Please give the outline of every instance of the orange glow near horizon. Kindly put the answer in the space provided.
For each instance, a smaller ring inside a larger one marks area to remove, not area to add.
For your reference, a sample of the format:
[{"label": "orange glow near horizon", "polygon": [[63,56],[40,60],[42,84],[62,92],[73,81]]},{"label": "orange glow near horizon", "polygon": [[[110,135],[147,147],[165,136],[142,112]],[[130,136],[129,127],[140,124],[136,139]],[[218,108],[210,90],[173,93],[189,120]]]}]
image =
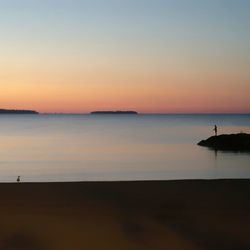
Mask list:
[{"label": "orange glow near horizon", "polygon": [[16,68],[5,68],[6,76],[4,80],[5,84],[1,84],[0,89],[0,107],[11,109],[31,109],[36,110],[42,113],[86,113],[96,110],[135,110],[142,113],[250,113],[250,106],[248,76],[232,73],[224,74],[216,72],[211,72],[202,70],[194,72],[191,68],[179,69],[169,66],[168,70],[158,69],[151,69],[146,66],[135,71],[129,68],[121,70],[115,66],[107,68],[103,67],[82,67],[86,70],[74,69],[64,66],[66,68],[37,68],[34,64],[32,67]]},{"label": "orange glow near horizon", "polygon": [[109,74],[105,73],[84,75],[77,74],[76,78],[65,75],[60,78],[49,75],[42,75],[36,80],[38,75],[14,79],[7,84],[1,85],[0,94],[0,108],[27,109],[33,109],[43,113],[87,113],[94,110],[134,110],[144,113],[246,113],[250,112],[249,89],[247,85],[242,84],[241,91],[236,91],[240,86],[234,87],[233,83],[229,86],[232,79],[228,79],[223,86],[223,80],[220,81],[220,88],[216,88],[216,84],[210,84],[203,80],[204,84],[200,84],[202,79],[194,79],[198,76],[185,76],[171,75],[163,75],[156,77],[147,75],[137,76],[139,75]]}]

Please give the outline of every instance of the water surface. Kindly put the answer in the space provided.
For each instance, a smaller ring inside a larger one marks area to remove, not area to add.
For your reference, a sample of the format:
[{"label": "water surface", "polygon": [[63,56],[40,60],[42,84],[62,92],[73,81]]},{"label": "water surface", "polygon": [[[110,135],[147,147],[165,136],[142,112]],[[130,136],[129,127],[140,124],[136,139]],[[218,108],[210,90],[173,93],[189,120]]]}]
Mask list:
[{"label": "water surface", "polygon": [[196,145],[197,142],[212,135],[213,126],[217,124],[219,133],[232,133],[245,132],[250,133],[250,115],[244,115],[106,115],[0,115],[0,182],[11,182],[16,180],[17,175],[21,175],[22,181],[76,181],[109,180],[149,180],[190,179],[203,178],[207,179],[216,178],[250,178],[250,153],[216,152]]}]

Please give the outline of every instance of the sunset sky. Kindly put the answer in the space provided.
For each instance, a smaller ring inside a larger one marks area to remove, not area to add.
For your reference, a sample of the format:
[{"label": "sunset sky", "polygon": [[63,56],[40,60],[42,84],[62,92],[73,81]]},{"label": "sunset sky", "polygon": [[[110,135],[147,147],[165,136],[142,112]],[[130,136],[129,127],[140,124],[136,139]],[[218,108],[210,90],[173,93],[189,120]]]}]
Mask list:
[{"label": "sunset sky", "polygon": [[211,0],[207,1],[195,0],[7,0],[0,0],[0,108],[33,109],[42,112],[84,113],[94,110],[114,110],[123,109],[151,113],[250,113],[250,0]]}]

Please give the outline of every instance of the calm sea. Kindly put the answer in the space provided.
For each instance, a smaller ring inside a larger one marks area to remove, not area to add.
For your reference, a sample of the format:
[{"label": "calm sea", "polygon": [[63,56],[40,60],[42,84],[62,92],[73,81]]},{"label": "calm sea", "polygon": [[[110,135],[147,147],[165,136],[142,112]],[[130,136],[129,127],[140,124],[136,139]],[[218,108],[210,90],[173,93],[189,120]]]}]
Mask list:
[{"label": "calm sea", "polygon": [[0,182],[14,182],[19,174],[22,181],[32,182],[49,181],[136,180],[154,180],[210,178],[250,178],[250,153],[233,153],[217,152],[195,145],[201,140],[213,135],[213,126],[217,124],[219,133],[232,133],[245,132],[250,133],[250,115],[245,115],[105,115],[0,115]]}]

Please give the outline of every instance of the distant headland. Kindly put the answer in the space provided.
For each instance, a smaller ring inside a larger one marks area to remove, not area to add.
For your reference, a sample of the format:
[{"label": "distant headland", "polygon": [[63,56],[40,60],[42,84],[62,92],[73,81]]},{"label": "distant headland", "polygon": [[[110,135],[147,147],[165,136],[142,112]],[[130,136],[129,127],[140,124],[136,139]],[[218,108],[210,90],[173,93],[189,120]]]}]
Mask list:
[{"label": "distant headland", "polygon": [[198,143],[198,145],[207,147],[215,150],[230,151],[250,151],[250,134],[242,133],[238,133],[240,134],[225,134],[211,137],[206,140],[203,140]]},{"label": "distant headland", "polygon": [[89,114],[119,114],[117,115],[122,114],[131,114],[136,115],[139,113],[135,111],[94,111]]},{"label": "distant headland", "polygon": [[36,111],[30,110],[20,110],[4,109],[0,109],[0,114],[40,114]]}]

